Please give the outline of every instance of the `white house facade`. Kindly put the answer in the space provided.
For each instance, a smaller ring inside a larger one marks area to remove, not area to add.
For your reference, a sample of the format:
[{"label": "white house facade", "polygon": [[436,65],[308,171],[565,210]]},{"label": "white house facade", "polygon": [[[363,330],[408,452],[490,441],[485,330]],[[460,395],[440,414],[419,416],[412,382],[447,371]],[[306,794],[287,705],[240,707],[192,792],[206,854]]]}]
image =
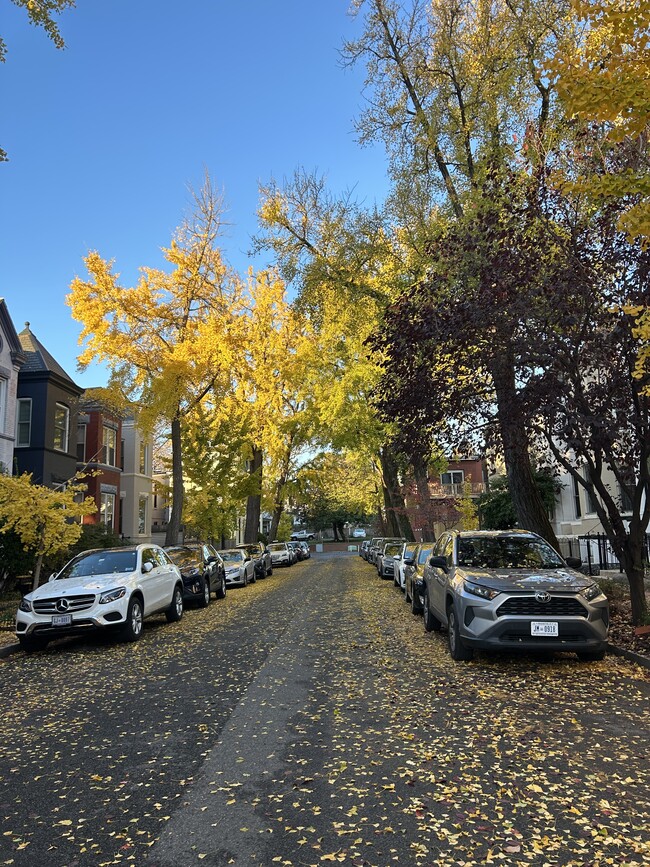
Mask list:
[{"label": "white house facade", "polygon": [[17,401],[16,397],[18,373],[25,359],[18,336],[10,316],[4,299],[0,299],[0,472],[12,474],[16,431],[16,413]]}]

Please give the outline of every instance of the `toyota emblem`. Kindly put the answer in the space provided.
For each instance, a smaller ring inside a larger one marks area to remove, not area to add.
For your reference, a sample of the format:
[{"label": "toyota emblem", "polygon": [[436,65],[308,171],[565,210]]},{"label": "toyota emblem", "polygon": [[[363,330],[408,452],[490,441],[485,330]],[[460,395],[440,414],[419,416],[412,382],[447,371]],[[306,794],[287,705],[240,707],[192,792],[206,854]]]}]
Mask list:
[{"label": "toyota emblem", "polygon": [[536,601],[544,604],[550,602],[551,598],[550,594],[545,591],[535,591],[535,599]]},{"label": "toyota emblem", "polygon": [[68,600],[64,598],[57,599],[55,606],[57,611],[62,612],[66,612],[69,608],[69,604]]}]

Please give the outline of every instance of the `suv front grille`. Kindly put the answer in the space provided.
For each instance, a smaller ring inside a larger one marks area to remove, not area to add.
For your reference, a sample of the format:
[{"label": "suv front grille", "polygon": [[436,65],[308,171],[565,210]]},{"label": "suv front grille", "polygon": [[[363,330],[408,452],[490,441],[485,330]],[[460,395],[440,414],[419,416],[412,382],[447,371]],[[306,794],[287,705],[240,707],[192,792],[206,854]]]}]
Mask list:
[{"label": "suv front grille", "polygon": [[498,617],[507,615],[537,617],[562,617],[569,616],[587,618],[587,612],[584,606],[574,597],[552,596],[550,601],[545,603],[539,602],[532,596],[524,596],[520,597],[513,597],[505,601],[496,611]]},{"label": "suv front grille", "polygon": [[[73,613],[83,611],[92,607],[95,601],[95,594],[85,595],[59,597],[55,597],[37,600],[32,603],[34,612],[43,615],[50,615],[64,613]],[[65,598],[68,604],[68,607],[64,612],[57,610],[56,605],[60,598]]]}]

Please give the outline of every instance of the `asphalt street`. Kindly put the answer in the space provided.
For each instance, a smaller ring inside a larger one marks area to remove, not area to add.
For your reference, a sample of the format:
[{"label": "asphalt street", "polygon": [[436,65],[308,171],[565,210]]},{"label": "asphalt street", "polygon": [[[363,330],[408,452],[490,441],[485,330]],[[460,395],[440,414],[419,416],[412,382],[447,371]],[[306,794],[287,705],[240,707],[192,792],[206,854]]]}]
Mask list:
[{"label": "asphalt street", "polygon": [[616,656],[589,665],[568,654],[554,657],[479,655],[469,664],[451,661],[443,635],[427,634],[396,588],[354,554],[317,556],[248,587],[229,590],[226,599],[186,613],[180,622],[169,626],[162,616],[147,621],[142,640],[129,646],[97,638],[62,640],[37,655],[18,653],[0,661],[3,706],[0,740],[0,863],[20,867],[101,867],[118,864],[172,867],[195,865],[322,865],[330,862],[365,867],[452,865],[646,865],[650,864],[650,672]]}]

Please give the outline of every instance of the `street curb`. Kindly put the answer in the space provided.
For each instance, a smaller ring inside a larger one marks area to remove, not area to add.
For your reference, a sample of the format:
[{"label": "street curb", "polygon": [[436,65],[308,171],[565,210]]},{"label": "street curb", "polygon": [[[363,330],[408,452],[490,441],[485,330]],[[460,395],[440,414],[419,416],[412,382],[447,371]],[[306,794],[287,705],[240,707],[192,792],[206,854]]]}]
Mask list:
[{"label": "street curb", "polygon": [[650,659],[634,652],[608,643],[607,648],[608,653],[625,658],[645,668],[650,670]]},{"label": "street curb", "polygon": [[19,643],[15,643],[0,647],[0,659],[8,657],[14,653],[20,650],[21,648]]}]

